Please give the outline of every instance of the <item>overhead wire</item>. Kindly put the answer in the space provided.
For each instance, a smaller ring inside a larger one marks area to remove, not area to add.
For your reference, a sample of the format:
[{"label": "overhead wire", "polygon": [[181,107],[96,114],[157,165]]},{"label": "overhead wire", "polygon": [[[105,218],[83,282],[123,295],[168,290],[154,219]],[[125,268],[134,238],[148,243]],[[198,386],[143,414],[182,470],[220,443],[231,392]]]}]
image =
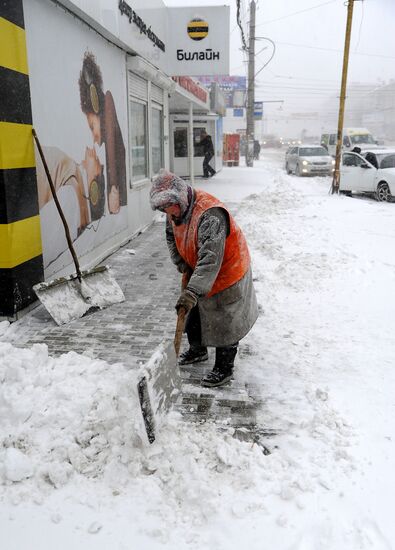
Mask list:
[{"label": "overhead wire", "polygon": [[255,77],[256,78],[259,73],[271,62],[276,52],[276,46],[273,40],[267,37],[256,37],[256,40],[266,40],[272,44],[273,50],[271,55],[267,62],[256,72]]},{"label": "overhead wire", "polygon": [[244,33],[244,30],[242,26],[240,14],[240,8],[241,0],[236,0],[237,12],[236,17],[237,21],[237,25],[239,26],[241,34],[242,45],[242,49],[246,51],[247,50],[247,46]]},{"label": "overhead wire", "polygon": [[[298,47],[317,50],[334,52],[339,53],[343,53],[343,50],[339,49],[329,48],[299,44],[285,42],[281,42],[277,41],[277,44],[285,45],[287,46]],[[358,55],[372,57],[376,57],[390,59],[395,59],[395,56],[391,56],[378,54],[373,54],[358,52],[350,52],[350,55]]]},{"label": "overhead wire", "polygon": [[[304,91],[314,91],[331,92],[335,92],[339,91],[339,88],[334,86],[329,88],[328,86],[322,87],[310,85],[293,86],[291,85],[278,84],[271,82],[266,82],[263,84],[258,84],[258,86],[266,86],[271,88]],[[362,87],[357,85],[350,85],[348,89],[348,95],[353,94],[365,94],[370,92],[379,88],[378,86],[372,85],[367,84]],[[381,92],[393,94],[394,90],[389,89],[387,90],[380,90]]]},{"label": "overhead wire", "polygon": [[268,24],[274,22],[282,20],[293,16],[313,10],[332,3],[336,2],[338,0],[329,0],[326,2],[322,3],[315,6],[294,12],[272,20],[264,21],[263,22],[256,25],[256,27]]},{"label": "overhead wire", "polygon": [[[286,86],[272,82],[261,85],[257,83],[257,87],[263,92],[275,93],[276,89],[282,92],[282,96],[286,97],[289,105],[292,105],[295,99],[295,105],[299,106],[304,97],[308,103],[309,98],[319,100],[320,96],[328,97],[328,92],[338,93],[338,88],[337,86],[329,90],[327,85],[322,88],[302,82],[300,86]],[[238,23],[242,36],[243,47],[242,49],[243,57],[246,58],[248,54],[248,47],[246,41],[241,19],[245,19],[245,11],[240,8],[246,7],[243,0],[236,0],[238,8]],[[328,1],[297,12],[294,12],[285,16],[258,24],[256,27],[272,22],[280,20],[322,7],[335,2],[337,0],[330,0]],[[276,42],[281,45],[341,53],[340,49],[329,48],[284,42]],[[319,79],[311,77],[294,77],[287,75],[278,75],[270,71],[277,78],[296,80],[300,80],[337,83],[337,80],[329,79]],[[364,53],[356,51],[359,45],[362,25],[363,21],[363,11],[360,24],[358,39],[354,54],[369,57],[378,57],[386,59],[395,59],[394,56]],[[269,64],[275,55],[276,45],[272,40],[266,37],[259,37],[262,39],[267,40],[273,45],[273,50],[270,59],[260,68],[255,77]],[[367,90],[353,90],[352,93],[357,95],[369,93]],[[347,109],[348,112],[364,112],[364,109]],[[246,70],[247,58],[240,67]],[[264,47],[255,55],[257,56],[268,48]],[[393,93],[389,89],[387,93]]]},{"label": "overhead wire", "polygon": [[362,2],[362,11],[360,23],[359,27],[357,43],[355,47],[354,53],[358,53],[357,51],[359,46],[361,34],[361,31],[364,18],[364,2]]},{"label": "overhead wire", "polygon": [[242,24],[245,26],[243,27],[248,29],[248,20],[249,12],[246,0],[241,0],[241,16]]},{"label": "overhead wire", "polygon": [[334,82],[339,83],[339,79],[323,79],[311,77],[303,77],[287,75],[278,74],[273,71],[273,70],[269,69],[269,72],[276,78],[286,79],[291,80],[309,80],[323,82]]}]

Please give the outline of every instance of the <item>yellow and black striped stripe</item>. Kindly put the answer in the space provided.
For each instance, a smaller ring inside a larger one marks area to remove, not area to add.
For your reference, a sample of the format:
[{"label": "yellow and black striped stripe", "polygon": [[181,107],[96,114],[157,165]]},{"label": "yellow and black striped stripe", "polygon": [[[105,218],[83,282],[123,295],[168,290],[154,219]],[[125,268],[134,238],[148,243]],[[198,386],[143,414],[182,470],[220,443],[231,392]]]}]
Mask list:
[{"label": "yellow and black striped stripe", "polygon": [[0,7],[0,316],[15,317],[16,313],[36,299],[32,286],[43,279],[43,268],[40,225],[34,151],[32,135],[32,116],[22,0],[0,0]]},{"label": "yellow and black striped stripe", "polygon": [[188,23],[187,31],[190,38],[194,40],[199,41],[205,38],[208,34],[209,28],[208,23],[201,19],[194,19]]}]

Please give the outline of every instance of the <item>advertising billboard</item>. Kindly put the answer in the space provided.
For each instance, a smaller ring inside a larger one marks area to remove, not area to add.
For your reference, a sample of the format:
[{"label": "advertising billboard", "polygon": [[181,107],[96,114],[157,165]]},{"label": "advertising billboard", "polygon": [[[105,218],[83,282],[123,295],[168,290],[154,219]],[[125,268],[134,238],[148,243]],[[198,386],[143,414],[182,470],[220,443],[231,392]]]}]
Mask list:
[{"label": "advertising billboard", "polygon": [[235,76],[217,75],[213,76],[205,75],[203,76],[198,76],[197,78],[201,83],[207,87],[210,87],[212,83],[216,83],[225,96],[226,104],[226,108],[241,108],[245,106],[246,90],[246,76]]},{"label": "advertising billboard", "polygon": [[[127,203],[127,174],[125,146],[127,135],[126,71],[124,54],[117,48],[104,41],[98,34],[72,19],[54,4],[30,0],[25,5],[25,12],[33,119],[33,123],[42,145],[59,201],[64,211],[77,254],[81,257],[94,251],[128,228]],[[45,277],[47,278],[62,271],[72,264],[60,220],[40,157],[36,153],[38,194]]]}]

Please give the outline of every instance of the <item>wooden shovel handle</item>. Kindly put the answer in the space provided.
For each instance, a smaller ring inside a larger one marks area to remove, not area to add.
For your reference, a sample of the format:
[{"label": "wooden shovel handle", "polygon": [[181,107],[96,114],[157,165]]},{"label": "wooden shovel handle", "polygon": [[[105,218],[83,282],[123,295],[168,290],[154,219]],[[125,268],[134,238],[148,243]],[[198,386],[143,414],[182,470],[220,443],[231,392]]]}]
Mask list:
[{"label": "wooden shovel handle", "polygon": [[178,311],[177,316],[177,322],[174,341],[174,346],[177,359],[179,354],[181,343],[182,335],[184,330],[185,322],[186,312],[185,308],[181,307]]},{"label": "wooden shovel handle", "polygon": [[[178,358],[181,342],[183,331],[184,331],[186,314],[187,314],[186,309],[182,307],[178,310],[177,317],[177,322],[175,336],[174,340],[174,344],[176,356]],[[189,266],[182,276],[181,287],[182,290],[185,289],[191,277],[193,270]]]},{"label": "wooden shovel handle", "polygon": [[32,133],[37,146],[38,151],[40,155],[49,184],[54,201],[63,224],[66,238],[69,248],[71,254],[75,265],[77,277],[81,283],[82,277],[79,264],[78,259],[73,246],[67,222],[58,199],[54,185],[52,179],[40,142],[36,133],[34,129],[32,129]]}]

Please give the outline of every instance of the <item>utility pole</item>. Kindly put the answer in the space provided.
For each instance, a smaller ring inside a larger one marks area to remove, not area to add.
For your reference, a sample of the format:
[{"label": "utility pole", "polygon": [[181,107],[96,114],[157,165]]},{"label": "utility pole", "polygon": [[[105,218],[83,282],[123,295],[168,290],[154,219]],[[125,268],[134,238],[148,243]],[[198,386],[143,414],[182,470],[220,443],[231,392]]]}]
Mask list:
[{"label": "utility pole", "polygon": [[253,154],[254,132],[254,124],[255,126],[254,115],[255,87],[255,23],[256,5],[255,0],[251,0],[250,5],[249,41],[248,54],[248,80],[247,103],[247,117],[246,140],[246,165],[249,167],[253,167]]},{"label": "utility pole", "polygon": [[340,99],[338,120],[337,139],[336,148],[335,167],[332,184],[332,194],[339,192],[340,176],[340,167],[342,144],[342,139],[344,119],[344,114],[346,94],[349,53],[351,35],[354,0],[348,0],[347,13],[347,19],[344,50],[341,89]]}]

